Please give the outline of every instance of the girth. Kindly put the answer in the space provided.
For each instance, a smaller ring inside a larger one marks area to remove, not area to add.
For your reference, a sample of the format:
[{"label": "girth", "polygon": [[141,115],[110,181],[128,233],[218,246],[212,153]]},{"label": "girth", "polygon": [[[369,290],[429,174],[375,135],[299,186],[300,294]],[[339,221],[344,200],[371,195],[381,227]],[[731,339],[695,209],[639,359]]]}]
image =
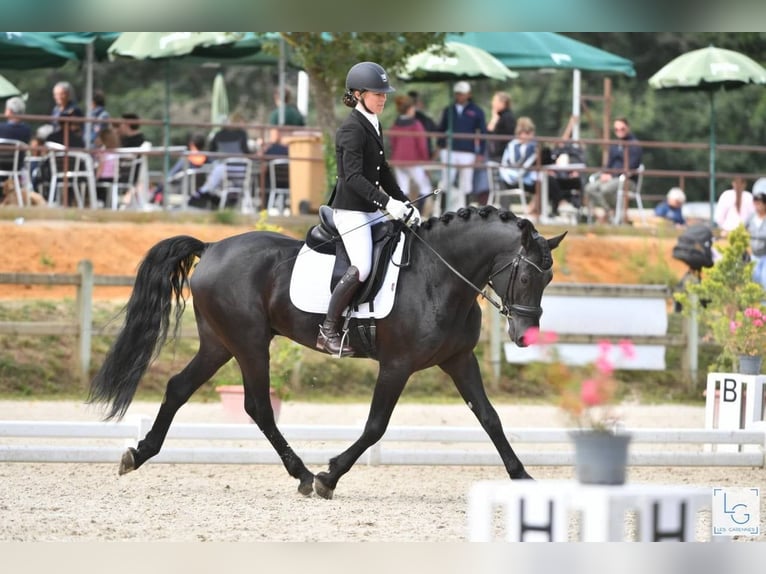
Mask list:
[{"label": "girth", "polygon": [[[360,288],[352,302],[352,306],[372,301],[382,284],[388,264],[399,240],[403,224],[399,221],[383,220],[371,225],[371,232],[373,245],[372,262],[372,267],[370,275]],[[334,221],[332,208],[323,204],[319,209],[319,223],[311,228],[306,235],[305,243],[310,248],[320,253],[331,255],[335,255],[335,262],[332,274],[331,289],[334,289],[350,265],[350,261],[344,245]]]}]

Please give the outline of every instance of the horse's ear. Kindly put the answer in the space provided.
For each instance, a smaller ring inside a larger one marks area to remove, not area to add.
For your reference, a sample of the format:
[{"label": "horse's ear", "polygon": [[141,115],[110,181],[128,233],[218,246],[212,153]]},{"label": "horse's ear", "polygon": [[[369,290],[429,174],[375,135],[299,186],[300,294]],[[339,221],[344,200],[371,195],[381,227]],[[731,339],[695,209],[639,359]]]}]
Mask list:
[{"label": "horse's ear", "polygon": [[556,248],[561,242],[564,238],[566,236],[567,232],[565,230],[565,232],[559,235],[552,238],[550,238],[546,240],[550,249],[552,250]]},{"label": "horse's ear", "polygon": [[518,225],[521,231],[521,245],[525,251],[529,251],[534,248],[535,240],[536,231],[533,225],[527,219],[519,219]]}]

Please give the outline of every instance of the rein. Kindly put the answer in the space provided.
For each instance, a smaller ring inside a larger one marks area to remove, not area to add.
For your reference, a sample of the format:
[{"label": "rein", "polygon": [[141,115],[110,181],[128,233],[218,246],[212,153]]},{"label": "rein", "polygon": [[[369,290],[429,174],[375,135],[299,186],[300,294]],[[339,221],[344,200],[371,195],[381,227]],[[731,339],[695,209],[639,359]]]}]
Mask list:
[{"label": "rein", "polygon": [[[470,287],[479,295],[495,307],[505,318],[510,318],[513,312],[521,315],[535,317],[540,317],[542,313],[542,308],[515,304],[507,305],[505,300],[497,301],[486,290],[482,290],[475,285],[448,262],[429,244],[416,233],[412,232],[411,236],[417,238],[427,249],[459,278]],[[488,283],[497,294],[491,279],[509,267],[512,267],[506,294],[506,299],[513,296],[513,284],[521,261],[525,261],[534,267],[538,272],[543,273],[543,269],[522,254],[520,249],[514,258],[489,276]]]}]

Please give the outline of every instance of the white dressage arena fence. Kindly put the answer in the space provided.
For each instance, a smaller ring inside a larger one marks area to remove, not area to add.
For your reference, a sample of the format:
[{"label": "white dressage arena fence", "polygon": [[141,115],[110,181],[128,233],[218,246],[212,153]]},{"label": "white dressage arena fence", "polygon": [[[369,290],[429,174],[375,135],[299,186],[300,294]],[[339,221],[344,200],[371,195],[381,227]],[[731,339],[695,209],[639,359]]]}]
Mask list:
[{"label": "white dressage arena fence", "polygon": [[[0,421],[0,462],[116,462],[128,446],[133,446],[147,434],[153,419],[142,415],[115,422]],[[733,466],[765,467],[766,423],[761,422],[744,429],[626,429],[632,436],[628,464],[639,466]],[[367,451],[361,461],[371,465],[416,465],[499,466],[503,463],[481,427],[415,426],[391,426],[382,440]],[[255,464],[281,464],[280,460],[257,426],[248,424],[178,423],[172,426],[162,451],[149,462],[160,463]],[[360,436],[363,426],[283,425],[280,430],[307,464],[323,464]],[[572,466],[575,459],[568,429],[524,429],[510,428],[505,432],[525,464],[531,466]],[[708,445],[735,445],[729,452],[712,452]]]}]

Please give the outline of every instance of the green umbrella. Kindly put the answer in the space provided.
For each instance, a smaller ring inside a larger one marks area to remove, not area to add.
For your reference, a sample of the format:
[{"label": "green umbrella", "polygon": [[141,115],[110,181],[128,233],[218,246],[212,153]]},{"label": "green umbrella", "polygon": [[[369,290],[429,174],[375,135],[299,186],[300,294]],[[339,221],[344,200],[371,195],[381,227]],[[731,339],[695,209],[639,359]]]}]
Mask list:
[{"label": "green umbrella", "polygon": [[455,40],[481,48],[490,53],[507,66],[516,69],[538,69],[542,68],[565,69],[575,69],[592,71],[621,73],[631,77],[635,76],[634,64],[629,60],[562,35],[551,32],[469,32],[461,34],[447,34],[447,41]]},{"label": "green umbrella", "polygon": [[580,95],[580,75],[582,70],[594,72],[618,73],[633,77],[635,73],[632,61],[565,36],[551,32],[467,32],[462,34],[447,34],[447,40],[457,40],[486,50],[507,66],[514,69],[562,69],[573,70],[572,92],[572,114],[577,120],[574,125],[573,139],[579,139]]},{"label": "green umbrella", "polygon": [[242,37],[242,33],[228,32],[126,32],[121,34],[108,49],[108,55],[115,57],[124,57],[138,59],[163,59],[203,53],[205,48],[213,48],[217,46],[233,44]]},{"label": "green umbrella", "polygon": [[766,84],[766,69],[744,54],[730,50],[710,46],[706,48],[694,50],[677,57],[663,67],[649,79],[650,86],[656,89],[669,89],[708,92],[710,104],[710,154],[709,161],[710,173],[709,194],[711,223],[712,223],[715,204],[715,168],[716,158],[715,105],[714,100],[715,92],[740,88],[749,84]]},{"label": "green umbrella", "polygon": [[35,68],[48,68],[61,66],[70,60],[76,60],[76,56],[73,52],[67,49],[54,38],[45,33],[33,32],[0,32],[0,69],[16,69],[23,70]]},{"label": "green umbrella", "polygon": [[[107,50],[110,58],[121,58],[164,60],[166,69],[165,104],[164,118],[165,124],[164,146],[169,147],[170,116],[170,59],[180,58],[199,57],[214,59],[223,58],[226,53],[225,47],[231,47],[238,41],[244,38],[244,33],[232,32],[123,32]],[[242,49],[230,52],[231,56],[242,56],[260,51],[260,44],[251,44]],[[165,172],[167,173],[169,165],[169,154],[165,153]]]},{"label": "green umbrella", "polygon": [[440,46],[435,46],[409,57],[404,64],[403,71],[397,76],[406,81],[448,81],[464,79],[488,78],[498,80],[508,80],[518,77],[517,73],[512,71],[500,61],[483,49],[460,42],[449,41],[445,42],[443,50]]},{"label": "green umbrella", "polygon": [[0,74],[0,99],[9,98],[15,96],[20,96],[21,92],[18,88]]},{"label": "green umbrella", "polygon": [[[214,80],[213,84],[211,100],[211,123],[218,123],[224,121],[229,115],[229,102],[223,73],[218,72]],[[218,128],[212,128],[211,135],[218,131]]]}]

